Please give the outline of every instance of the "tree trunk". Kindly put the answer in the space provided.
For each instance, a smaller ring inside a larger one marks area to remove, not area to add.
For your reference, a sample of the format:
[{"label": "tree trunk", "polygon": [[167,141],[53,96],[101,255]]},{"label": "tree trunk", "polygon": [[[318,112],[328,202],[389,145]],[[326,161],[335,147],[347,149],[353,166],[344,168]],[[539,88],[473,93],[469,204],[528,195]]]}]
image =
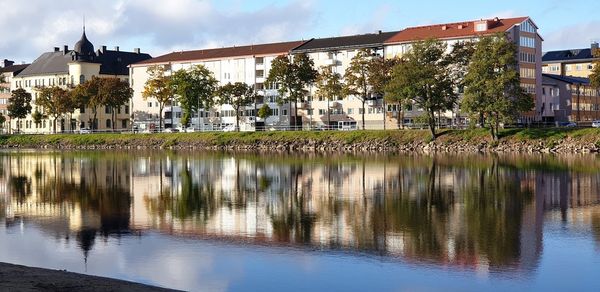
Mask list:
[{"label": "tree trunk", "polygon": [[383,129],[385,132],[386,128],[386,106],[385,99],[382,99],[382,105],[383,111],[382,109],[383,115]]},{"label": "tree trunk", "polygon": [[435,140],[437,137],[436,133],[435,120],[435,113],[432,111],[430,111],[429,116],[428,122],[430,131],[432,136],[432,140]]},{"label": "tree trunk", "polygon": [[239,108],[236,108],[236,132],[240,132],[239,117]]},{"label": "tree trunk", "polygon": [[327,103],[327,128],[325,129],[329,129],[330,125],[331,125],[330,116],[330,101],[328,98]]},{"label": "tree trunk", "polygon": [[365,105],[366,101],[366,97],[365,96],[362,100],[362,130],[365,130],[365,114],[366,110]]},{"label": "tree trunk", "polygon": [[159,103],[159,123],[158,128],[159,126],[158,132],[162,132],[162,122],[163,116],[162,118],[162,113],[164,106],[162,103]]},{"label": "tree trunk", "polygon": [[115,107],[111,108],[111,122],[112,132],[115,132],[115,119],[116,121],[115,117],[116,113],[115,115],[115,108],[113,108]]},{"label": "tree trunk", "polygon": [[56,121],[58,117],[56,116],[54,116],[53,123],[53,134],[56,134]]},{"label": "tree trunk", "polygon": [[92,131],[96,131],[98,127],[96,120],[97,122],[97,107],[94,107],[93,113],[94,113],[92,121],[92,125],[91,127]]}]

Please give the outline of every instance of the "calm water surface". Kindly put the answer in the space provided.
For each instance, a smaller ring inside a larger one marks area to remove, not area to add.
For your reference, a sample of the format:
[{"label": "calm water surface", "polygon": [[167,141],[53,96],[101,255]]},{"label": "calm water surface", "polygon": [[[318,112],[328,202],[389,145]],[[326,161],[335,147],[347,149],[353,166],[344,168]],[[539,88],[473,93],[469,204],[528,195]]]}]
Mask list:
[{"label": "calm water surface", "polygon": [[260,155],[215,153],[118,152],[25,152],[0,152],[0,261],[31,266],[58,269],[136,281],[159,286],[193,291],[246,290],[331,291],[478,290],[600,290],[600,157],[592,156],[335,156]]}]

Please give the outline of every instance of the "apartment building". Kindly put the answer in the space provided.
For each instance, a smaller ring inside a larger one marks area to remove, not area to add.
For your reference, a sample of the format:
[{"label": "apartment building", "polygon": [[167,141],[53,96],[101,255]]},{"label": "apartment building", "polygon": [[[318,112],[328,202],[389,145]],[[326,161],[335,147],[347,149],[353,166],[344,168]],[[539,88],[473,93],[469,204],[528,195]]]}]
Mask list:
[{"label": "apartment building", "polygon": [[588,78],[592,73],[594,66],[594,62],[598,60],[598,57],[594,55],[595,51],[599,49],[599,45],[597,42],[593,42],[589,48],[566,50],[551,51],[544,53],[542,60],[542,66],[543,73],[555,75],[570,76]]},{"label": "apartment building", "polygon": [[589,78],[548,74],[543,74],[543,87],[542,110],[542,114],[544,122],[575,122],[581,125],[590,125],[592,121],[600,120],[600,95],[598,90],[590,86],[590,82]]},{"label": "apartment building", "polygon": [[[244,108],[240,122],[240,128],[247,131],[255,129],[256,122],[263,123],[268,127],[284,127],[289,125],[289,119],[290,109],[289,105],[280,105],[277,101],[277,89],[264,83],[273,61],[277,56],[288,55],[291,50],[303,44],[303,40],[278,43],[229,47],[225,48],[175,52],[130,65],[131,86],[134,90],[133,104],[134,112],[134,123],[142,130],[158,128],[160,114],[164,117],[164,128],[176,128],[181,126],[180,120],[182,111],[175,100],[165,108],[163,113],[159,113],[158,103],[150,98],[146,100],[142,95],[146,82],[149,78],[148,69],[153,66],[164,66],[167,75],[182,69],[187,69],[197,65],[202,65],[212,72],[221,86],[229,83],[242,82],[253,86],[260,97],[254,105]],[[221,130],[236,124],[236,116],[233,108],[229,104],[199,111],[192,117],[191,124],[195,129],[207,131],[214,130]],[[256,111],[265,104],[271,108],[271,116],[263,120],[255,121]]]},{"label": "apartment building", "polygon": [[[498,33],[505,33],[518,47],[519,66],[522,87],[536,98],[536,111],[522,114],[521,122],[531,122],[541,120],[540,110],[542,91],[541,81],[542,77],[541,63],[542,59],[542,44],[543,40],[539,34],[537,25],[528,17],[502,19],[498,18],[414,27],[410,27],[396,34],[385,42],[385,58],[400,57],[410,50],[413,42],[430,38],[436,38],[446,43],[449,52],[457,42],[475,41],[481,37]],[[445,113],[440,119],[440,124],[451,125],[463,125],[467,122],[465,117],[457,108],[453,111]],[[404,124],[412,123],[414,118],[423,114],[421,109],[413,108],[403,113],[399,112],[397,107],[390,109],[389,115],[402,119]]]},{"label": "apartment building", "polygon": [[[537,32],[538,28],[529,17],[501,18],[413,27],[398,31],[315,39],[306,41],[270,44],[181,52],[176,52],[131,65],[131,83],[135,93],[133,104],[135,122],[141,129],[157,127],[159,114],[167,118],[163,126],[167,128],[180,126],[181,109],[175,104],[166,108],[164,113],[159,113],[156,101],[143,99],[142,94],[144,86],[149,77],[147,71],[150,66],[159,65],[167,68],[167,74],[196,65],[203,65],[212,71],[222,85],[231,82],[244,82],[255,87],[264,98],[256,104],[243,110],[242,130],[254,130],[256,109],[266,102],[271,107],[273,116],[263,121],[267,126],[282,127],[289,125],[289,114],[293,106],[276,104],[277,91],[263,82],[268,73],[271,61],[278,55],[307,54],[314,62],[316,68],[329,67],[335,72],[343,75],[354,56],[362,49],[371,49],[373,54],[390,58],[402,57],[411,47],[414,42],[431,38],[439,39],[448,44],[448,52],[457,42],[474,41],[483,36],[504,33],[518,46],[518,62],[522,87],[535,98],[536,108],[522,115],[520,122],[541,121],[542,77],[542,39]],[[350,96],[341,96],[335,101],[329,102],[315,95],[316,88],[310,87],[308,101],[298,105],[304,129],[328,125],[338,127],[345,125],[360,128],[362,124],[362,97]],[[383,96],[369,96],[365,109],[365,129],[397,128],[414,122],[423,112],[416,107],[401,112],[398,105],[391,104],[384,107]],[[195,128],[203,130],[219,130],[235,123],[235,113],[232,107],[226,105],[200,111],[191,121]],[[457,106],[455,110],[440,114],[440,125],[467,125],[466,115],[461,113]]]},{"label": "apartment building", "polygon": [[[343,76],[351,61],[360,50],[369,49],[375,55],[382,56],[384,51],[384,42],[399,32],[379,32],[368,34],[316,39],[312,39],[291,51],[292,54],[306,54],[315,62],[315,68],[330,67],[334,73],[338,73]],[[305,103],[301,104],[300,114],[303,118],[303,125],[328,125],[335,128],[341,128],[345,125],[362,128],[362,97],[350,96],[346,97],[340,95],[336,101],[331,101],[315,95],[316,89],[311,87],[311,95]],[[397,127],[397,123],[386,118],[382,96],[368,96],[365,108],[365,129],[384,129],[384,120],[389,128]]]},{"label": "apartment building", "polygon": [[[127,81],[129,77],[128,65],[149,59],[150,55],[142,53],[137,49],[133,52],[123,52],[117,47],[109,51],[105,45],[95,51],[94,45],[88,40],[84,29],[81,39],[76,43],[73,49],[69,49],[68,45],[63,46],[62,50],[56,46],[53,51],[44,53],[31,64],[11,80],[11,89],[22,88],[32,94],[32,113],[36,110],[43,111],[34,104],[38,94],[38,88],[42,87],[57,86],[67,89],[72,88],[94,77],[115,77]],[[92,109],[86,108],[77,109],[74,113],[61,117],[57,122],[57,132],[64,132],[77,131],[83,128],[93,128],[101,131],[112,129],[111,108],[99,108],[96,120],[93,120]],[[43,120],[41,124],[36,124],[30,114],[28,117],[19,121],[21,132],[28,133],[47,133],[52,131],[52,120],[48,119]],[[115,129],[120,130],[130,129],[130,111],[131,105],[124,105],[117,110],[115,125]],[[11,122],[11,128],[17,129],[16,120]]]},{"label": "apartment building", "polygon": [[7,119],[3,126],[2,132],[9,132],[10,128],[10,120],[7,109],[9,101],[11,94],[11,85],[12,79],[26,68],[30,64],[25,64],[15,65],[14,62],[6,59],[4,59],[0,65],[0,113]]}]

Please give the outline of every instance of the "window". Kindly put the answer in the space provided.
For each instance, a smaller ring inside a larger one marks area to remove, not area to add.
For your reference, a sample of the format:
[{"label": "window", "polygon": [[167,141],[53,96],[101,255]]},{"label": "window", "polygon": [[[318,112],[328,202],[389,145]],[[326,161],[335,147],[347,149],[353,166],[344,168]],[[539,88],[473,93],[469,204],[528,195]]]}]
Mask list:
[{"label": "window", "polygon": [[108,119],[106,121],[106,126],[107,128],[111,128],[111,121],[112,120]]},{"label": "window", "polygon": [[152,102],[148,102],[148,107],[151,108],[153,104]]},{"label": "window", "polygon": [[523,78],[535,79],[536,71],[535,69],[527,68],[520,68],[520,77]]},{"label": "window", "polygon": [[475,31],[479,32],[483,31],[486,31],[488,27],[487,23],[478,23],[477,25],[476,23]]},{"label": "window", "polygon": [[534,25],[529,21],[525,21],[527,22],[522,23],[520,29],[521,31],[526,32],[532,33],[536,33],[536,29]]},{"label": "window", "polygon": [[126,104],[124,110],[125,114],[129,114],[129,106],[127,105]]},{"label": "window", "polygon": [[283,116],[287,116],[287,109],[283,109],[285,110],[282,110],[282,114]]},{"label": "window", "polygon": [[593,68],[593,64],[588,64],[587,67],[588,70],[592,70]]},{"label": "window", "polygon": [[535,40],[534,38],[521,36],[520,39],[520,46],[524,47],[535,48]]},{"label": "window", "polygon": [[527,93],[534,94],[536,93],[536,86],[533,84],[521,84],[521,86]]},{"label": "window", "polygon": [[127,120],[122,120],[121,123],[121,128],[127,128]]},{"label": "window", "polygon": [[85,112],[85,107],[80,107],[79,111],[80,109],[80,114],[84,114]]},{"label": "window", "polygon": [[109,106],[105,106],[105,114],[109,114],[112,113],[111,108]]},{"label": "window", "polygon": [[326,114],[326,110],[324,109],[319,109],[319,115],[325,115]]},{"label": "window", "polygon": [[354,109],[352,108],[348,108],[347,111],[348,114],[353,114],[354,113]]},{"label": "window", "polygon": [[519,58],[520,62],[531,63],[535,63],[535,55],[533,54],[521,52],[520,54],[519,52]]}]

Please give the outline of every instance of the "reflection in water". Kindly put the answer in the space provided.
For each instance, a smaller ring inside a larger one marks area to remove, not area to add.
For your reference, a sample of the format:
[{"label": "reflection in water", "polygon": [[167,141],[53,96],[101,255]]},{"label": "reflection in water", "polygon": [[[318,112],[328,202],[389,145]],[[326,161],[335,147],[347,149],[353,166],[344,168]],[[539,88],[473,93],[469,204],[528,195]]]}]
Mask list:
[{"label": "reflection in water", "polygon": [[144,231],[159,231],[168,235],[219,240],[242,244],[277,245],[372,254],[412,262],[501,272],[509,270],[533,271],[538,265],[542,251],[543,225],[546,215],[564,222],[582,221],[591,226],[593,239],[600,243],[600,210],[597,206],[600,198],[600,162],[584,157],[567,157],[421,156],[338,157],[268,156],[197,153],[20,153],[4,153],[0,158],[3,196],[0,200],[7,228],[16,228],[23,221],[38,225],[50,237],[60,241],[76,240],[85,258],[98,240],[132,235],[143,236]]}]

